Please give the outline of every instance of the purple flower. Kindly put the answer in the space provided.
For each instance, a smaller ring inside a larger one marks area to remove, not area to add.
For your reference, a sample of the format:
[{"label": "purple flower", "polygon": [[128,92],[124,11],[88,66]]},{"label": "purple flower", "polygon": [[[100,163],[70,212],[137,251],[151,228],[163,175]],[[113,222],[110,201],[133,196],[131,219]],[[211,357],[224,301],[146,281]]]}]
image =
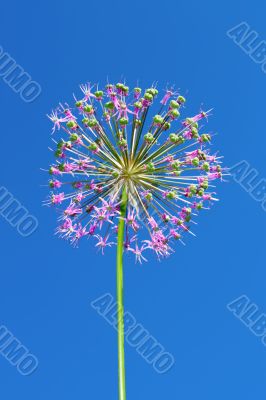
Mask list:
[{"label": "purple flower", "polygon": [[[193,234],[190,227],[200,210],[208,210],[210,203],[217,200],[213,187],[213,180],[221,181],[225,173],[217,153],[211,154],[209,147],[211,136],[206,129],[202,135],[201,129],[210,113],[201,110],[193,116],[185,116],[178,125],[177,120],[184,111],[185,98],[173,90],[167,88],[161,100],[157,101],[158,89],[153,86],[144,90],[138,87],[131,89],[123,83],[109,84],[102,90],[89,84],[81,85],[82,94],[72,107],[60,105],[48,116],[52,123],[52,132],[61,130],[64,135],[58,136],[55,152],[56,162],[49,167],[49,174],[53,176],[48,185],[53,191],[48,204],[62,205],[62,213],[59,217],[60,224],[56,231],[61,236],[69,240],[75,245],[83,238],[95,237],[97,241],[96,247],[102,252],[116,242],[117,226],[122,220],[125,226],[124,249],[134,253],[138,262],[146,261],[144,254],[151,250],[159,257],[169,256],[173,252],[172,245],[181,242],[186,231]],[[127,207],[125,213],[121,214],[122,192],[127,194]],[[60,174],[60,180],[53,179]],[[59,192],[63,184],[64,192]],[[156,112],[152,113],[153,106]]]}]

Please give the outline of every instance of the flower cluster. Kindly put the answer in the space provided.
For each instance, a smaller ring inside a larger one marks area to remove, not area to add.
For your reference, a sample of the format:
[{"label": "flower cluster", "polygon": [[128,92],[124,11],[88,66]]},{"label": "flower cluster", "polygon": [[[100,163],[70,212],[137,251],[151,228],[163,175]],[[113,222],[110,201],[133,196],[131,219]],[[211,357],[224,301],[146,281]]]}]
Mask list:
[{"label": "flower cluster", "polygon": [[[56,140],[55,161],[50,167],[49,172],[51,176],[49,185],[52,190],[48,203],[57,206],[64,204],[57,233],[76,245],[82,237],[92,237],[97,240],[96,245],[101,251],[115,243],[120,210],[122,191],[126,191],[128,200],[125,221],[125,250],[134,253],[137,261],[147,260],[142,253],[152,249],[158,256],[167,256],[173,251],[172,246],[175,241],[182,241],[183,232],[191,232],[190,225],[199,211],[209,207],[210,202],[217,200],[213,191],[212,180],[222,179],[221,157],[210,153],[208,147],[211,141],[211,135],[203,130],[202,125],[210,113],[201,111],[195,116],[182,119],[177,128],[176,126],[186,99],[172,89],[167,89],[160,100],[158,90],[154,86],[145,90],[138,87],[131,90],[124,83],[108,84],[103,91],[88,84],[81,86],[82,96],[77,99],[72,107],[60,104],[49,117],[53,124],[53,132],[61,130],[65,135]],[[158,112],[150,117],[151,108],[155,108],[157,103]],[[147,228],[148,239],[140,232],[146,232],[143,228]]]}]

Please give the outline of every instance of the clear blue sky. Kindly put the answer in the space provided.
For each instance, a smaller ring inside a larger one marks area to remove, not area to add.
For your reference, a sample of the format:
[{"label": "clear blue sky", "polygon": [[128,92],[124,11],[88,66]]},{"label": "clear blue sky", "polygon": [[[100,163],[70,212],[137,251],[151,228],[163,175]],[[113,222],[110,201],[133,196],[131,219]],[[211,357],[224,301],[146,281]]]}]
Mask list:
[{"label": "clear blue sky", "polygon": [[[214,109],[209,129],[219,132],[214,145],[225,157],[225,165],[231,166],[245,159],[265,178],[265,98],[266,76],[258,65],[226,35],[227,30],[244,20],[257,32],[261,40],[266,40],[265,19],[265,4],[259,3],[197,1],[185,2],[167,1],[101,2],[81,0],[77,2],[48,0],[44,2],[6,2],[1,6],[0,44],[42,87],[42,94],[33,103],[26,103],[0,79],[1,113],[1,182],[39,221],[39,228],[30,237],[22,237],[1,217],[1,256],[0,325],[4,325],[39,359],[39,368],[30,376],[23,376],[0,354],[1,396],[4,400],[26,399],[30,400],[117,399],[116,333],[90,306],[91,301],[106,292],[115,293],[115,254],[113,249],[102,258],[86,240],[77,250],[53,235],[56,222],[56,213],[40,205],[48,191],[40,186],[46,183],[46,175],[39,170],[49,163],[50,124],[45,116],[59,101],[70,100],[80,83],[88,81],[105,83],[107,77],[115,82],[125,76],[129,85],[139,84],[146,86],[157,80],[162,88],[168,83],[175,83],[188,98],[188,110],[197,113],[201,106]],[[220,202],[198,219],[197,238],[187,237],[187,246],[178,248],[175,254],[165,262],[136,266],[132,258],[125,267],[125,307],[175,358],[176,362],[170,372],[160,376],[130,347],[126,346],[128,400],[160,399],[249,400],[264,395],[266,387],[266,349],[258,338],[226,308],[227,303],[245,293],[266,314],[265,211],[243,188],[233,181],[218,186]]]}]

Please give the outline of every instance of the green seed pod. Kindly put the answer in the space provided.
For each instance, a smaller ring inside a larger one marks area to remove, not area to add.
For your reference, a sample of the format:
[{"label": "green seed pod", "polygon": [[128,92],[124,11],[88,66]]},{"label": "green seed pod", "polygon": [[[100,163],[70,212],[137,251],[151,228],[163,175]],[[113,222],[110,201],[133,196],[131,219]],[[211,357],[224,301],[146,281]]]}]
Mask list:
[{"label": "green seed pod", "polygon": [[106,102],[104,107],[108,109],[113,110],[115,106],[113,102],[111,101],[107,102]]},{"label": "green seed pod", "polygon": [[190,185],[189,189],[190,191],[193,195],[197,193],[197,187],[194,185]]},{"label": "green seed pod", "polygon": [[116,178],[119,176],[119,172],[117,171],[113,171],[112,174],[113,177]]},{"label": "green seed pod", "polygon": [[148,201],[152,201],[153,199],[152,193],[148,193],[145,195],[145,199]]},{"label": "green seed pod", "polygon": [[202,166],[203,170],[207,172],[210,170],[210,167],[208,162],[204,162]]},{"label": "green seed pod", "polygon": [[174,170],[178,170],[179,169],[181,164],[180,161],[176,160],[172,162],[171,166]]},{"label": "green seed pod", "polygon": [[182,104],[185,103],[186,99],[182,96],[178,96],[178,100],[177,98],[178,103]]},{"label": "green seed pod", "polygon": [[81,107],[82,105],[82,101],[80,100],[81,101],[77,101],[75,104],[76,107]]},{"label": "green seed pod", "polygon": [[96,119],[89,119],[88,124],[89,127],[95,127],[98,123]]},{"label": "green seed pod", "polygon": [[97,91],[93,94],[95,94],[96,98],[100,98],[103,97],[103,91]]},{"label": "green seed pod", "polygon": [[91,143],[88,148],[90,149],[88,150],[95,151],[99,148],[98,147],[96,143]]},{"label": "green seed pod", "polygon": [[82,122],[84,125],[88,125],[89,121],[89,119],[88,118],[84,118],[83,117]]},{"label": "green seed pod", "polygon": [[154,135],[153,137],[152,133],[148,133],[144,135],[144,140],[148,143],[152,143],[154,139]]},{"label": "green seed pod", "polygon": [[76,127],[77,126],[75,121],[71,121],[73,120],[69,121],[66,123],[67,127],[72,128]]},{"label": "green seed pod", "polygon": [[144,95],[144,98],[149,101],[152,101],[153,99],[153,95],[149,93],[146,92]]},{"label": "green seed pod", "polygon": [[142,103],[139,101],[138,101],[134,103],[134,107],[140,109],[142,108]]},{"label": "green seed pod", "polygon": [[119,146],[123,147],[127,146],[127,140],[123,138],[121,140],[120,139],[118,143],[119,145]]},{"label": "green seed pod", "polygon": [[57,149],[61,149],[63,146],[65,142],[62,140],[60,140],[57,144]]},{"label": "green seed pod", "polygon": [[177,109],[181,106],[180,105],[177,101],[173,100],[171,100],[170,103],[170,107],[173,109]]},{"label": "green seed pod", "polygon": [[196,205],[197,210],[201,210],[203,208],[203,204],[204,203],[200,202]]},{"label": "green seed pod", "polygon": [[122,90],[126,93],[128,93],[129,89],[129,87],[124,85],[123,84]]},{"label": "green seed pod", "polygon": [[169,140],[173,143],[177,143],[179,140],[179,136],[176,134],[175,133],[171,133],[169,136]]},{"label": "green seed pod", "polygon": [[199,166],[199,159],[200,158],[196,157],[194,159],[193,157],[192,164],[195,166]]},{"label": "green seed pod", "polygon": [[148,93],[152,95],[153,97],[157,95],[158,94],[158,90],[154,88],[150,88],[146,90],[146,93]]},{"label": "green seed pod", "polygon": [[204,193],[204,189],[199,189],[197,193],[198,195],[198,196],[202,197]]},{"label": "green seed pod", "polygon": [[63,172],[64,171],[64,167],[66,165],[63,163],[59,164],[58,167],[59,171]]},{"label": "green seed pod", "polygon": [[55,157],[60,157],[61,153],[62,155],[62,150],[59,149],[54,152]]},{"label": "green seed pod", "polygon": [[205,190],[208,189],[208,181],[207,180],[203,182],[202,182],[200,186]]},{"label": "green seed pod", "polygon": [[177,195],[176,191],[171,191],[167,193],[166,196],[168,199],[175,199]]},{"label": "green seed pod", "polygon": [[165,122],[163,125],[163,130],[165,131],[169,129],[170,129],[171,125],[169,122]]},{"label": "green seed pod", "polygon": [[198,138],[199,137],[198,130],[196,127],[192,127],[191,130],[193,139],[194,138]]},{"label": "green seed pod", "polygon": [[91,105],[88,105],[84,106],[84,111],[87,113],[92,113],[93,111],[93,106]]},{"label": "green seed pod", "polygon": [[211,138],[209,134],[202,134],[201,137],[202,141],[205,142],[210,142],[211,140]]},{"label": "green seed pod", "polygon": [[128,123],[128,119],[123,117],[124,118],[120,118],[119,121],[120,125],[123,126],[127,125]]},{"label": "green seed pod", "polygon": [[154,125],[155,124],[162,124],[163,122],[163,117],[160,115],[155,115],[153,118]]},{"label": "green seed pod", "polygon": [[72,142],[76,141],[79,137],[77,134],[73,133],[72,135],[71,133],[70,140]]},{"label": "green seed pod", "polygon": [[172,109],[171,114],[172,118],[178,118],[180,116],[180,112],[176,109]]},{"label": "green seed pod", "polygon": [[141,93],[142,89],[138,87],[135,87],[134,90],[134,92],[139,93]]},{"label": "green seed pod", "polygon": [[155,167],[153,163],[151,162],[149,162],[146,166],[147,171],[150,172],[154,172],[155,171]]}]

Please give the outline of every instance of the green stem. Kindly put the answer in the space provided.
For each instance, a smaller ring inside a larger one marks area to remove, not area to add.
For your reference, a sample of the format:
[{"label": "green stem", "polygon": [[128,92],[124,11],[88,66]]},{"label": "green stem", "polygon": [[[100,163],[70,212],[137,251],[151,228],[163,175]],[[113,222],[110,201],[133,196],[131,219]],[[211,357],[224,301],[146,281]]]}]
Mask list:
[{"label": "green stem", "polygon": [[126,400],[125,372],[124,345],[124,317],[123,294],[123,260],[124,238],[125,222],[127,203],[127,197],[126,188],[124,188],[122,194],[120,209],[121,217],[118,224],[117,254],[117,295],[118,327],[118,372],[119,394],[119,400]]}]

